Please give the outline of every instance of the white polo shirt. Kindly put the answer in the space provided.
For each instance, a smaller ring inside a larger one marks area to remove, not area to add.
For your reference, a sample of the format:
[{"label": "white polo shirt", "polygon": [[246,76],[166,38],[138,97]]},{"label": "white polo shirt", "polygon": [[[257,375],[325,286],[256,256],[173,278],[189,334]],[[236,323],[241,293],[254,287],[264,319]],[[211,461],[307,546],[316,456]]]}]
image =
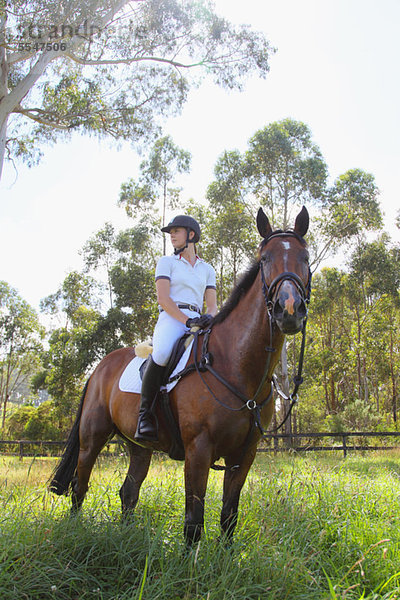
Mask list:
[{"label": "white polo shirt", "polygon": [[185,303],[197,305],[201,310],[203,306],[205,289],[216,289],[216,275],[213,267],[198,257],[193,267],[182,255],[162,256],[156,265],[155,279],[168,279],[170,282],[170,297],[177,303]]}]

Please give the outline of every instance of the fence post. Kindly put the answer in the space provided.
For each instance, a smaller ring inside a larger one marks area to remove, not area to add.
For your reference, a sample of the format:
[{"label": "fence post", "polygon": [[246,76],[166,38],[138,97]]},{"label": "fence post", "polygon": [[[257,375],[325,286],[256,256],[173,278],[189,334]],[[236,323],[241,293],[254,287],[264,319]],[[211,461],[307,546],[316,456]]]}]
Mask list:
[{"label": "fence post", "polygon": [[276,455],[278,450],[278,438],[275,434],[273,437],[274,454]]},{"label": "fence post", "polygon": [[23,458],[23,447],[24,443],[23,441],[19,441],[19,458],[22,462]]},{"label": "fence post", "polygon": [[342,436],[343,442],[343,446],[344,458],[348,457],[347,456],[347,452],[346,437],[345,435],[344,435]]}]

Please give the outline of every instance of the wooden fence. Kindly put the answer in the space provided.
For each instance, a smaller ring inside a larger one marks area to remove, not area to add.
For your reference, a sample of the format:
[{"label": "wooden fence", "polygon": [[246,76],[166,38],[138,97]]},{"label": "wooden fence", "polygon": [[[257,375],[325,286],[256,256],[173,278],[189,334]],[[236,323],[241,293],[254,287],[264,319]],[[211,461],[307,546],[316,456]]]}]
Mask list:
[{"label": "wooden fence", "polygon": [[[335,451],[343,452],[345,458],[349,451],[382,451],[400,448],[400,432],[342,432],[340,433],[302,433],[284,434],[270,433],[266,434],[258,450],[260,452],[284,452]],[[65,443],[60,441],[0,440],[0,454],[17,455],[21,460],[25,457],[31,457],[60,456]],[[114,456],[124,453],[124,443],[119,440],[111,440],[102,452]],[[378,441],[372,445],[366,442],[374,438]],[[322,445],[323,440],[330,440],[331,444]]]},{"label": "wooden fence", "polygon": [[[262,452],[267,452],[272,451],[275,453],[288,451],[297,452],[320,451],[342,451],[345,458],[349,451],[382,451],[400,448],[400,432],[355,432],[321,433],[301,433],[283,434],[271,433],[264,436],[264,441],[257,451]],[[332,438],[336,441],[330,445],[321,445],[321,440]],[[379,445],[376,444],[372,445],[366,442],[373,437],[379,441]],[[307,440],[301,445],[296,445],[296,440]],[[382,443],[387,440],[393,443]],[[279,444],[280,439],[284,444]],[[352,444],[348,442],[354,440]]]}]

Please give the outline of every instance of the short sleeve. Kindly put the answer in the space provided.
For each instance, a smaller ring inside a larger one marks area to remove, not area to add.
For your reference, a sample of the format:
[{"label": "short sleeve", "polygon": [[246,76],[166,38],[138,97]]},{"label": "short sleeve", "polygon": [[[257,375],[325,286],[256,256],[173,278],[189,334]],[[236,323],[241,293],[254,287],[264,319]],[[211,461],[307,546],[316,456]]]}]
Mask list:
[{"label": "short sleeve", "polygon": [[159,260],[156,267],[155,276],[155,280],[162,279],[166,279],[171,280],[171,264],[170,257],[166,256],[162,256]]},{"label": "short sleeve", "polygon": [[214,268],[210,265],[208,265],[208,271],[207,278],[206,289],[216,289],[216,274]]}]

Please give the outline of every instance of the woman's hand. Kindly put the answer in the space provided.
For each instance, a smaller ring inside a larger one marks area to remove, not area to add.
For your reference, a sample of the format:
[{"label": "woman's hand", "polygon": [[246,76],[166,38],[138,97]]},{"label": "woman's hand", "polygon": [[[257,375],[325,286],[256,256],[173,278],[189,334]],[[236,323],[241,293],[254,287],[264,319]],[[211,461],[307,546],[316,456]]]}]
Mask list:
[{"label": "woman's hand", "polygon": [[214,318],[211,314],[206,313],[198,317],[191,318],[187,319],[186,323],[186,327],[191,328],[195,326],[200,328],[201,329],[205,329],[210,326]]}]

